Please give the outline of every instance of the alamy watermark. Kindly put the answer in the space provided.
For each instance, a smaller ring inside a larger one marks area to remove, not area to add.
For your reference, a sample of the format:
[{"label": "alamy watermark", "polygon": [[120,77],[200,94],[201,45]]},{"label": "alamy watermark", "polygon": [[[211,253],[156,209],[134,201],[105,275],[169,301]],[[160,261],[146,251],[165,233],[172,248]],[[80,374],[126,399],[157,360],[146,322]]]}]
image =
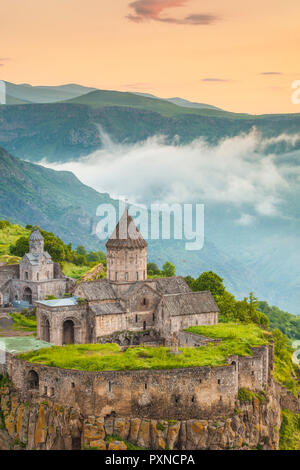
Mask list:
[{"label": "alamy watermark", "polygon": [[[108,237],[122,240],[129,236],[132,240],[138,238],[142,235],[145,240],[184,240],[186,251],[198,251],[202,249],[204,245],[204,204],[181,204],[177,203],[171,204],[153,204],[149,207],[142,205],[131,206],[128,211],[134,222],[128,224],[128,218],[123,215],[127,206],[121,199],[118,207],[112,204],[102,204],[97,207],[96,215],[100,218],[94,232],[101,241],[106,240]],[[114,230],[119,220],[118,231]]]},{"label": "alamy watermark", "polygon": [[6,104],[6,84],[5,82],[0,80],[0,104]]},{"label": "alamy watermark", "polygon": [[292,84],[291,88],[295,90],[292,94],[291,100],[292,98],[292,103],[296,105],[300,104],[300,80],[295,80]]}]

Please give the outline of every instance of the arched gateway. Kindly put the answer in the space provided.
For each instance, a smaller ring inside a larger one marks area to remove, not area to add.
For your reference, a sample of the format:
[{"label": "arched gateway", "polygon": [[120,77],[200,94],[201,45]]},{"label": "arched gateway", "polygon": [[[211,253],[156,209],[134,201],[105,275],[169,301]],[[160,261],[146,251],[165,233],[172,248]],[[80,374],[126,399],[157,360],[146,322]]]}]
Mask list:
[{"label": "arched gateway", "polygon": [[28,287],[27,287],[24,289],[23,300],[27,302],[31,305],[32,305],[32,292],[30,288]]},{"label": "arched gateway", "polygon": [[63,324],[63,345],[74,344],[75,340],[75,333],[74,322],[71,320],[66,320]]}]

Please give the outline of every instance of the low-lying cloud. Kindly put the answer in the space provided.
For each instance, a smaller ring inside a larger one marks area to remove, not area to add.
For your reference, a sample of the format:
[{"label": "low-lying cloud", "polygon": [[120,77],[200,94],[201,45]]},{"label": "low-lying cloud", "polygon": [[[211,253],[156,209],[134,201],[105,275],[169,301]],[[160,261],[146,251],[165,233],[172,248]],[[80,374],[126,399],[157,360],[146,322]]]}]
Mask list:
[{"label": "low-lying cloud", "polygon": [[198,14],[191,14],[183,18],[165,17],[160,15],[167,9],[181,7],[186,5],[191,0],[137,0],[129,3],[129,7],[134,10],[134,14],[130,14],[126,17],[131,21],[138,23],[151,20],[165,23],[195,25],[206,25],[214,23],[219,17],[212,14],[196,13]]},{"label": "low-lying cloud", "polygon": [[[276,155],[263,153],[265,142],[257,131],[231,138],[226,138],[217,145],[211,146],[200,138],[187,145],[167,144],[163,136],[156,136],[137,144],[114,144],[107,135],[100,130],[102,140],[104,147],[77,161],[60,164],[52,164],[42,161],[42,165],[58,170],[72,171],[82,182],[101,192],[108,192],[113,198],[126,197],[132,202],[143,204],[160,203],[188,202],[230,204],[239,210],[241,217],[236,222],[241,225],[250,225],[259,216],[271,216],[280,215],[279,207],[283,193],[290,191],[287,172],[281,170],[280,164],[276,164]],[[296,143],[296,137],[290,139]]]}]

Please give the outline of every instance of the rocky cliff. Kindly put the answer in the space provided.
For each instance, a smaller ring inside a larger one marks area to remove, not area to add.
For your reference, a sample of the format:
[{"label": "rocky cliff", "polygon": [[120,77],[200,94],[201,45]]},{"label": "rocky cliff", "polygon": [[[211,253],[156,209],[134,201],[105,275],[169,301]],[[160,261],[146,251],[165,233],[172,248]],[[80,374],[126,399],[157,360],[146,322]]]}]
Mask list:
[{"label": "rocky cliff", "polygon": [[1,402],[0,419],[0,449],[38,449],[42,450],[59,449],[69,450],[95,448],[100,450],[109,449],[135,449],[139,448],[158,449],[180,449],[184,450],[207,449],[278,449],[279,443],[279,432],[281,421],[280,394],[280,387],[272,381],[263,400],[254,394],[248,399],[236,402],[236,407],[232,416],[213,416],[205,420],[172,420],[144,419],[132,417],[104,416],[83,416],[76,409],[59,405],[50,399],[44,400],[37,398],[26,402],[26,394],[21,395],[9,387],[3,387],[0,391]]}]

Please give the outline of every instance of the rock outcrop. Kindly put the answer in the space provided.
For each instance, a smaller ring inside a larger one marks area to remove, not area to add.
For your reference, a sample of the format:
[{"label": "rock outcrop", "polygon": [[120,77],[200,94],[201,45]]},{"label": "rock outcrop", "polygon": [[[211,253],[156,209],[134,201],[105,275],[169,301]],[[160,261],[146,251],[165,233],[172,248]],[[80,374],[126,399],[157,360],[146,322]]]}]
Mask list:
[{"label": "rock outcrop", "polygon": [[84,416],[74,408],[60,406],[50,399],[44,400],[37,398],[26,402],[26,397],[7,387],[0,389],[2,425],[0,431],[0,449],[37,449],[41,450],[62,449],[69,450],[95,448],[101,450],[126,450],[130,443],[138,448],[159,449],[180,449],[184,450],[205,449],[240,449],[244,448],[253,449],[278,449],[279,441],[279,431],[281,422],[280,387],[274,381],[268,389],[266,399],[262,401],[256,398],[244,403],[237,401],[234,414],[230,416],[213,416],[209,419],[171,420],[147,419],[132,417],[104,416]]}]

